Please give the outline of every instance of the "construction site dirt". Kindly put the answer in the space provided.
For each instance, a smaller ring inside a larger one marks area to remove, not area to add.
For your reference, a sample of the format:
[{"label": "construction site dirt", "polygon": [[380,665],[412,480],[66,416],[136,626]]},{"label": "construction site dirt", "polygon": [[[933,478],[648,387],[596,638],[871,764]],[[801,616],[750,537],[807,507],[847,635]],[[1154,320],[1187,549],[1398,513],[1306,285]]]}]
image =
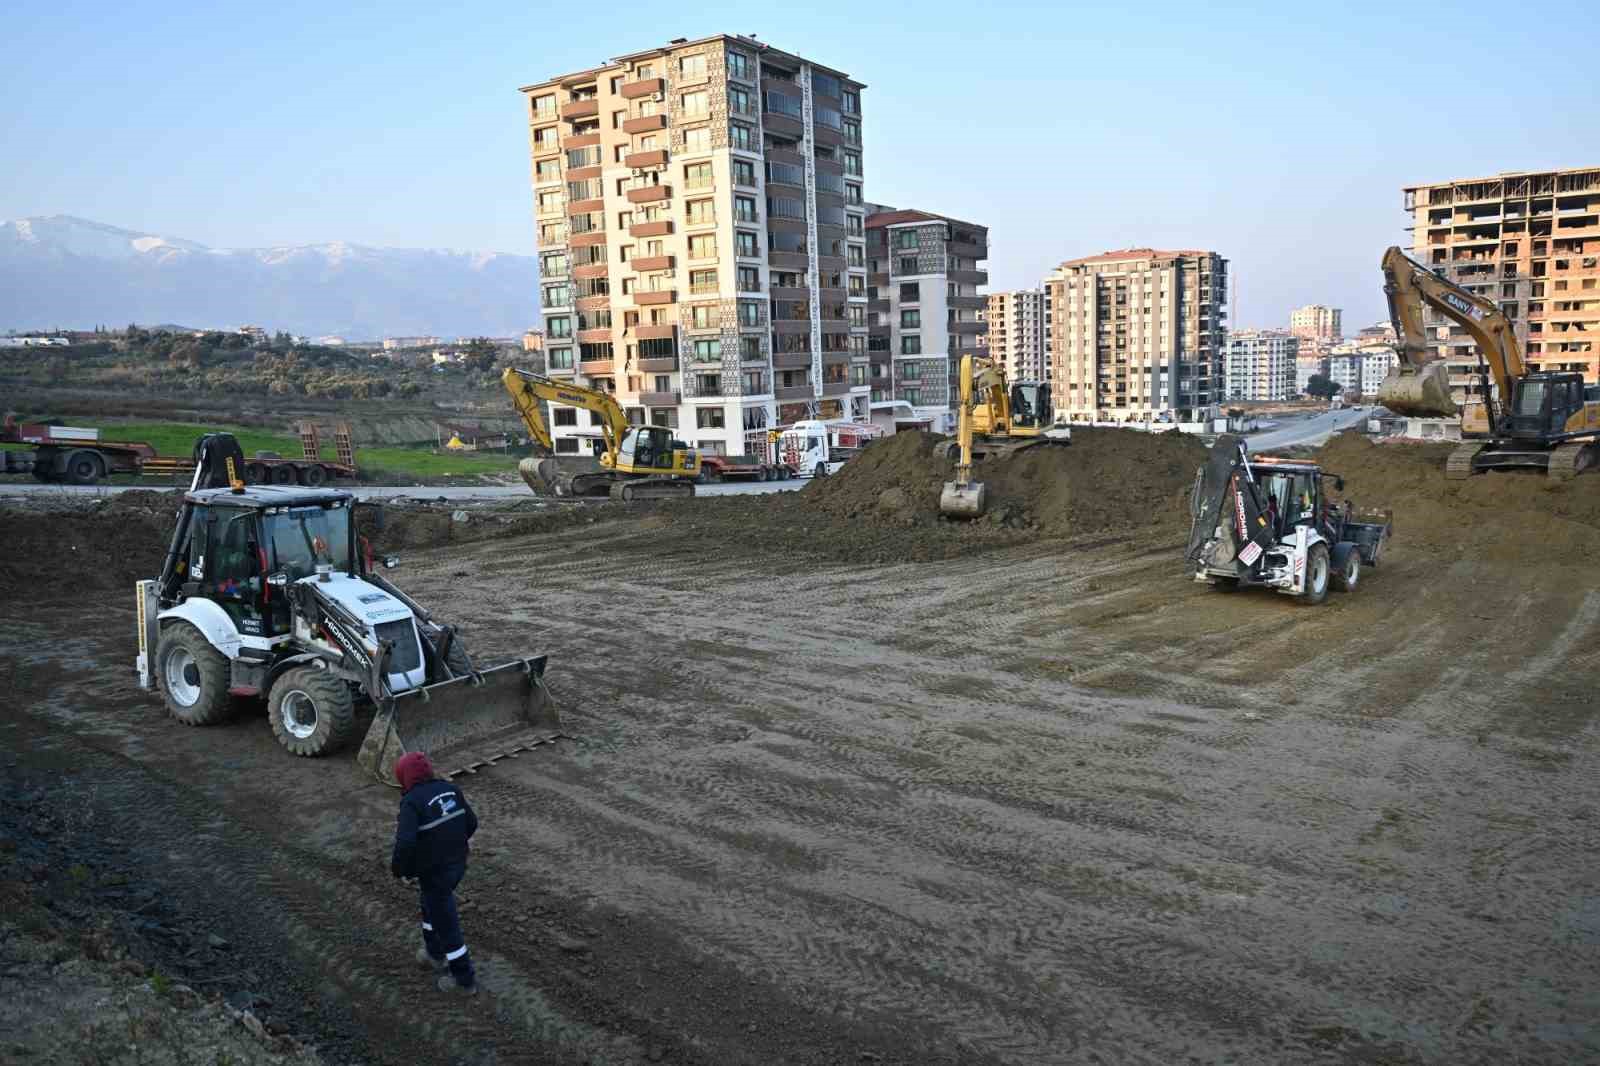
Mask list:
[{"label": "construction site dirt", "polygon": [[1393,508],[1395,537],[1358,589],[1313,607],[1261,590],[1222,596],[1191,580],[1181,553],[1198,444],[1108,431],[985,469],[997,517],[967,526],[936,518],[941,441],[900,434],[796,494],[548,511],[390,510],[377,547],[405,548],[396,583],[455,621],[478,657],[545,652],[567,739],[464,780],[482,822],[461,906],[484,993],[471,1002],[442,1001],[415,969],[415,899],[386,870],[396,792],[364,781],[351,759],[293,760],[275,744],[258,707],[210,730],[180,727],[133,680],[132,580],[158,564],[173,501],[157,496],[70,512],[0,511],[0,594],[11,609],[0,637],[4,777],[45,781],[129,871],[232,943],[218,988],[263,996],[274,1020],[334,1062],[773,1063],[1571,1063],[1600,1057],[1600,775],[1595,772],[1600,641],[1600,476],[1561,484],[1513,474],[1444,481],[1444,450],[1336,439],[1318,456],[1358,504]]}]

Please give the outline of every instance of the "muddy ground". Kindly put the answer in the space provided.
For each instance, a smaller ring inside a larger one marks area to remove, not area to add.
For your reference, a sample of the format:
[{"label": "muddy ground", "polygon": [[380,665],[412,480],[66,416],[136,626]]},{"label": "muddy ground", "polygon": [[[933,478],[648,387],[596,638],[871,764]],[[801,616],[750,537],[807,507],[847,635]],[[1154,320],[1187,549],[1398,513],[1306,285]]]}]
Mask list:
[{"label": "muddy ground", "polygon": [[[182,729],[133,684],[131,598],[93,575],[33,577],[36,591],[0,632],[5,775],[46,775],[137,880],[228,941],[273,1024],[314,1043],[327,1061],[814,1063],[1567,1063],[1600,1058],[1600,777],[1595,771],[1600,640],[1600,477],[1560,486],[1512,475],[1445,485],[1440,454],[1339,439],[1325,451],[1358,502],[1395,508],[1396,539],[1358,590],[1313,609],[1262,591],[1223,596],[1188,581],[1180,555],[1188,455],[1145,457],[1145,507],[1085,509],[1071,527],[1049,505],[1000,494],[1017,514],[981,529],[953,527],[880,495],[892,486],[918,501],[923,483],[815,485],[760,509],[744,499],[585,514],[532,533],[415,536],[396,580],[443,617],[459,620],[478,654],[545,652],[570,740],[465,781],[483,822],[462,912],[486,993],[467,1005],[442,1004],[407,965],[415,905],[384,869],[395,795],[363,782],[350,761],[289,759],[255,713],[210,730]],[[0,514],[5,530],[97,555],[85,522]],[[8,603],[28,572],[0,571]],[[872,561],[840,562],[852,542]]]}]

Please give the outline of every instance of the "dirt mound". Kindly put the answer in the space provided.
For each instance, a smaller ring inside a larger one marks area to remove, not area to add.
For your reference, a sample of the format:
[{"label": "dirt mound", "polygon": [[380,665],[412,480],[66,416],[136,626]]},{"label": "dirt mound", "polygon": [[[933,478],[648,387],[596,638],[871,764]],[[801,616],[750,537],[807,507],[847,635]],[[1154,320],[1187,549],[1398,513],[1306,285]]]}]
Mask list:
[{"label": "dirt mound", "polygon": [[454,543],[469,543],[492,538],[548,533],[636,513],[625,504],[566,504],[535,509],[512,506],[506,508],[464,507],[460,502],[411,504],[404,507],[386,506],[383,530],[379,531],[369,515],[362,518],[360,532],[371,540],[374,550],[384,552],[438,547]]},{"label": "dirt mound", "polygon": [[1518,565],[1569,564],[1600,561],[1600,476],[1589,475],[1558,482],[1539,472],[1498,472],[1456,481],[1445,479],[1443,466],[1454,446],[1395,443],[1374,444],[1359,434],[1349,433],[1333,438],[1316,456],[1327,471],[1346,477],[1346,496],[1361,506],[1393,509],[1396,540],[1430,549],[1451,560],[1465,556]]},{"label": "dirt mound", "polygon": [[133,583],[158,571],[172,531],[179,494],[141,491],[95,499],[84,505],[61,509],[22,507],[0,509],[0,592],[22,596],[95,593],[126,593],[130,605],[133,601]]}]

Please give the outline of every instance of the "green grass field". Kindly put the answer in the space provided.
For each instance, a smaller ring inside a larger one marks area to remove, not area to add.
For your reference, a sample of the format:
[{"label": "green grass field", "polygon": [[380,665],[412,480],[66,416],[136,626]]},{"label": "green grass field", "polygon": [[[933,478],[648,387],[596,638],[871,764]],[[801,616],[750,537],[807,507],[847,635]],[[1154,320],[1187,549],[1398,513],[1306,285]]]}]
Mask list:
[{"label": "green grass field", "polygon": [[[150,443],[161,456],[190,457],[197,438],[208,431],[233,432],[247,458],[258,451],[273,451],[287,458],[299,457],[302,451],[297,437],[242,427],[215,424],[104,422],[74,420],[72,425],[100,430],[104,440]],[[437,453],[427,448],[386,447],[366,448],[357,446],[357,466],[369,475],[435,479],[514,473],[520,457],[501,453]],[[331,437],[323,440],[322,458],[336,460]]]}]

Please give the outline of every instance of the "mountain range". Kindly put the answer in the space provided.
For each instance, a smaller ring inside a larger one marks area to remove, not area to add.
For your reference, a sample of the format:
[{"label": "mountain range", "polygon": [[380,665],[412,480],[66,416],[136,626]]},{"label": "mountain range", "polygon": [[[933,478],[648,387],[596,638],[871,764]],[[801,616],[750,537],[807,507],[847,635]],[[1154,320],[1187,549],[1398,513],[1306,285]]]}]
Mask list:
[{"label": "mountain range", "polygon": [[44,329],[182,322],[205,328],[233,328],[247,323],[309,336],[336,335],[353,340],[405,335],[469,335],[514,336],[539,323],[536,259],[512,254],[431,249],[376,248],[342,242],[249,249],[212,248],[191,241],[128,230],[63,214],[0,221],[0,329]]}]

